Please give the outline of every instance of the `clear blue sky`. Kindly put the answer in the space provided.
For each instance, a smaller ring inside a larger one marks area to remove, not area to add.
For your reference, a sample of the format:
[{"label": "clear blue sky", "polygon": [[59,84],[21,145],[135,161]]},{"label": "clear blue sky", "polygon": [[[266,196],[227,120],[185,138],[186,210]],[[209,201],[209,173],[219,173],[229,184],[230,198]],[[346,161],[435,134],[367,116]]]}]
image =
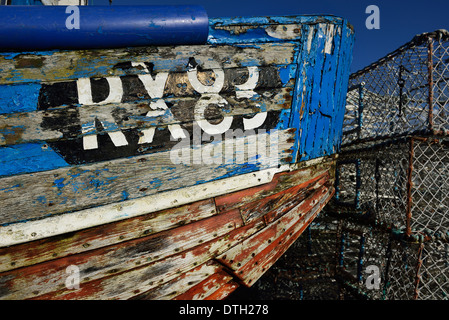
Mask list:
[{"label": "clear blue sky", "polygon": [[[113,5],[130,5],[134,4],[161,5],[198,4],[203,6],[210,17],[254,16],[310,14],[329,14],[347,18],[356,30],[356,42],[354,50],[354,56],[351,71],[354,72],[375,61],[412,39],[414,35],[439,29],[449,29],[449,0],[376,0],[258,0],[113,0]],[[368,30],[365,26],[365,21],[369,15],[365,13],[366,7],[371,4],[379,6],[380,12],[380,30]],[[89,0],[89,4],[102,5],[109,5],[109,0]]]}]

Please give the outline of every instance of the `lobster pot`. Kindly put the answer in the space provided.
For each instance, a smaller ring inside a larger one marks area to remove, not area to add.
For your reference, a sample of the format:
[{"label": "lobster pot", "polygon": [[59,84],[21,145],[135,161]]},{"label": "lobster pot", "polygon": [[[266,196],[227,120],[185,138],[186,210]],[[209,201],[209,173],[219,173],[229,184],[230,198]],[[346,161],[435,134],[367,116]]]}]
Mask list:
[{"label": "lobster pot", "polygon": [[[383,299],[383,294],[382,287],[384,283],[387,260],[387,254],[389,235],[382,230],[369,226],[356,223],[340,220],[339,224],[340,226],[337,241],[337,260],[336,277],[343,289],[353,294],[357,299],[365,299],[376,300]],[[380,280],[375,283],[374,276]]]},{"label": "lobster pot", "polygon": [[337,169],[335,204],[342,208],[368,217],[374,221],[404,231],[409,235],[423,233],[430,235],[437,233],[446,233],[449,229],[449,218],[447,214],[449,206],[449,184],[448,180],[449,170],[449,139],[445,137],[412,137],[382,143],[344,153],[340,158]]},{"label": "lobster pot", "polygon": [[392,300],[409,300],[413,299],[422,300],[447,300],[449,293],[449,244],[445,241],[437,240],[427,241],[420,243],[412,243],[401,240],[393,240],[391,244],[391,251],[389,261],[388,272],[386,276],[385,295],[385,299]]},{"label": "lobster pot", "polygon": [[449,70],[448,66],[449,56],[449,32],[445,30],[438,30],[431,33],[426,33],[416,36],[409,42],[383,58],[350,76],[345,118],[343,126],[343,146],[366,140],[395,137],[420,133],[447,133],[449,129]]}]

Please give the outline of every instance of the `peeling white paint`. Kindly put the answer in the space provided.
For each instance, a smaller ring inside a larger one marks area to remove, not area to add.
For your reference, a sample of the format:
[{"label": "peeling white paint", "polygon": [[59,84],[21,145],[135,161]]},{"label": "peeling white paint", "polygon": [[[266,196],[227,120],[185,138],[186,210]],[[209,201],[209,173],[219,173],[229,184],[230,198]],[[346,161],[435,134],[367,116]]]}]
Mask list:
[{"label": "peeling white paint", "polygon": [[78,100],[81,105],[98,105],[112,103],[120,103],[123,95],[123,90],[122,83],[120,77],[105,77],[109,85],[109,93],[108,97],[104,100],[99,102],[94,103],[92,97],[91,83],[90,78],[81,78],[77,80],[77,84]]},{"label": "peeling white paint", "polygon": [[[168,191],[140,198],[83,210],[52,216],[37,220],[25,222],[20,222],[0,227],[0,247],[8,246],[62,234],[134,217],[210,198],[264,184],[269,183],[276,173],[298,169],[297,165],[286,165],[223,179],[180,189]],[[322,159],[314,159],[310,164],[317,163]],[[301,163],[302,167],[306,163]]]},{"label": "peeling white paint", "polygon": [[249,119],[245,118],[243,118],[244,131],[245,130],[249,130],[254,129],[262,125],[266,119],[268,114],[267,112],[263,112],[257,114],[253,117]]},{"label": "peeling white paint", "polygon": [[237,98],[250,98],[258,94],[252,89],[255,89],[259,79],[259,70],[257,66],[249,66],[251,67],[247,67],[249,75],[248,74],[248,79],[245,83],[238,85],[234,86],[236,87],[236,94]]},{"label": "peeling white paint", "polygon": [[327,26],[326,33],[325,52],[327,54],[331,54],[332,52],[333,43],[334,35],[334,25],[332,24],[328,25]]},{"label": "peeling white paint", "polygon": [[290,25],[274,25],[270,26],[265,29],[266,33],[271,37],[279,39],[282,39],[291,40],[299,38],[301,35],[301,25],[297,24],[292,24]]},{"label": "peeling white paint", "polygon": [[224,117],[219,124],[213,124],[206,120],[201,120],[205,118],[204,113],[207,107],[211,104],[218,105],[222,110],[228,103],[226,99],[217,94],[203,94],[196,104],[194,112],[194,116],[196,121],[203,131],[210,135],[214,135],[223,133],[230,129],[234,117],[230,116]]},{"label": "peeling white paint", "polygon": [[314,26],[310,26],[309,29],[307,43],[307,51],[309,54],[312,46],[312,45],[314,33]]},{"label": "peeling white paint", "polygon": [[215,74],[215,80],[213,84],[208,86],[209,85],[204,85],[198,80],[197,73],[197,68],[196,68],[189,70],[187,73],[190,84],[191,84],[195,91],[202,94],[207,93],[219,93],[223,87],[224,83],[224,72],[221,68],[213,69],[213,70]]}]

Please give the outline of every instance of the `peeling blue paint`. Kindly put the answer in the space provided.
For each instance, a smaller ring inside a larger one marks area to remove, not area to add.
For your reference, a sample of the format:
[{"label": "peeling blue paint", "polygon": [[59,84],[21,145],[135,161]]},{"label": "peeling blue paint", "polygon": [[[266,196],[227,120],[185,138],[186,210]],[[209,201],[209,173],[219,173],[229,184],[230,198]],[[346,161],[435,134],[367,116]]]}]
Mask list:
[{"label": "peeling blue paint", "polygon": [[65,179],[63,178],[59,178],[61,179],[56,179],[54,182],[55,185],[59,190],[63,188],[64,186],[64,181]]},{"label": "peeling blue paint", "polygon": [[35,111],[37,108],[37,104],[39,95],[39,91],[41,88],[41,84],[31,83],[25,83],[27,84],[0,85],[0,114],[5,114],[21,112],[26,112]]},{"label": "peeling blue paint", "polygon": [[129,193],[125,190],[123,190],[122,193],[122,201],[124,201],[128,199],[129,195]]},{"label": "peeling blue paint", "polygon": [[29,173],[54,169],[68,166],[67,162],[59,155],[50,148],[44,147],[45,143],[41,142],[42,143],[34,143],[22,144],[5,147],[0,147],[0,176],[6,176],[16,174]]},{"label": "peeling blue paint", "polygon": [[284,85],[288,83],[291,79],[295,79],[297,66],[295,65],[297,64],[292,64],[284,66],[283,66],[279,68],[279,75],[281,80]]}]

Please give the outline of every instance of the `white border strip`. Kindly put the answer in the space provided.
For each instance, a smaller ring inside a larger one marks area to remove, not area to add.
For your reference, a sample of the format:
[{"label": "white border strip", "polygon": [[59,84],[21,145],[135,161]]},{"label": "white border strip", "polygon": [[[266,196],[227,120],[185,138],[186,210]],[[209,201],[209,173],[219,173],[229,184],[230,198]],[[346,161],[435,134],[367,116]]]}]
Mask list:
[{"label": "white border strip", "polygon": [[87,209],[69,213],[65,213],[41,219],[15,223],[0,227],[0,247],[4,247],[36,240],[93,227],[134,217],[190,203],[207,199],[264,184],[271,182],[273,177],[276,173],[294,170],[322,162],[324,158],[319,158],[303,162],[254,172],[218,180],[202,184],[164,192],[144,197]]},{"label": "white border strip", "polygon": [[0,227],[0,247],[8,246],[44,238],[88,228],[166,209],[206,199],[252,187],[268,183],[270,182],[276,173],[291,170],[289,165],[278,167],[218,180],[202,184],[169,191],[159,193],[136,199],[128,200],[121,202],[48,217],[38,220],[14,223],[6,226]]}]

